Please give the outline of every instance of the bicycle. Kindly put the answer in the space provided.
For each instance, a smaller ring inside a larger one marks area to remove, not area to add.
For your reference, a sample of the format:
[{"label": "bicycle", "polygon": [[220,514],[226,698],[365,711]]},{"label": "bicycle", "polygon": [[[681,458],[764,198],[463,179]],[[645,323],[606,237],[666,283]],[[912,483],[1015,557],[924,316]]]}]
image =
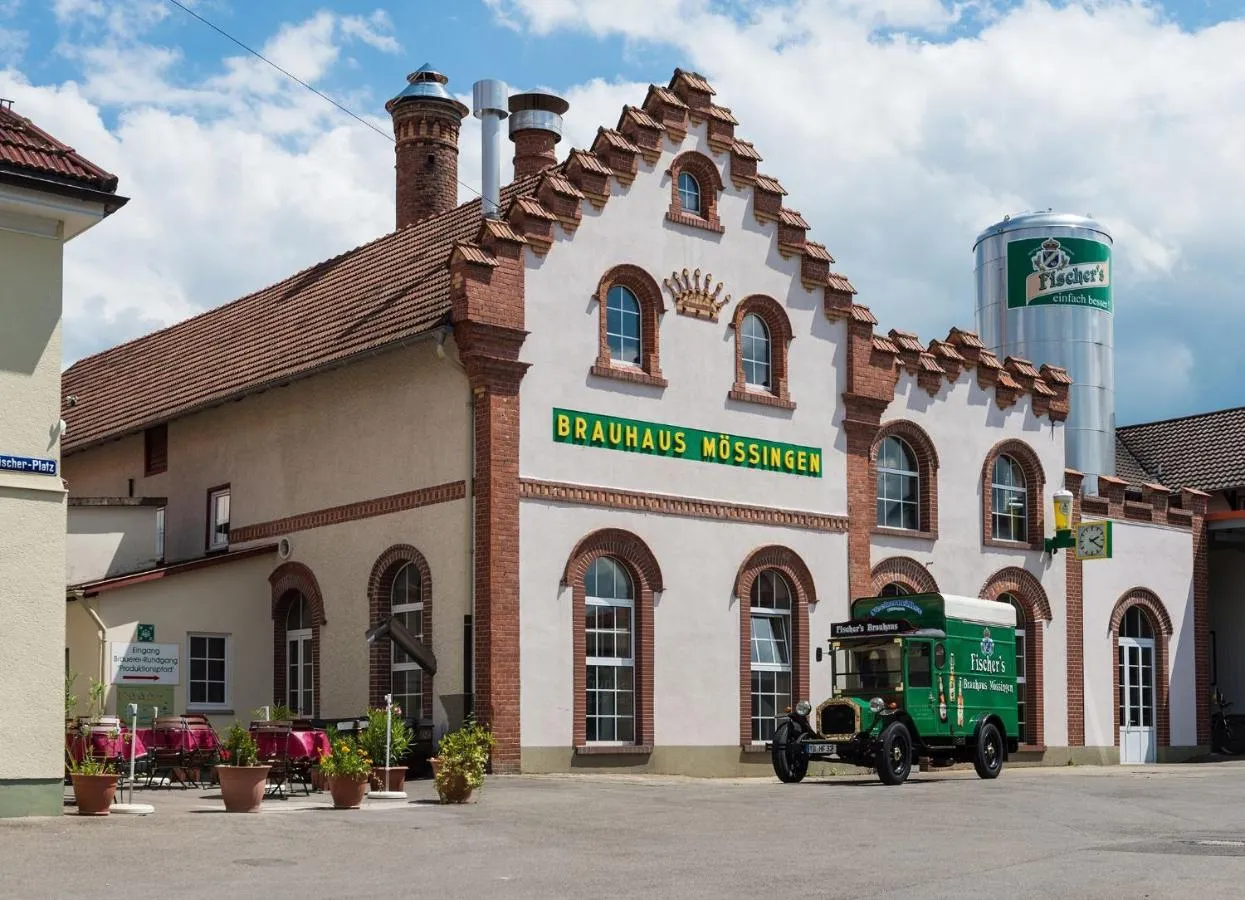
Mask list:
[{"label": "bicycle", "polygon": [[1212,701],[1216,708],[1211,715],[1212,740],[1211,745],[1212,751],[1229,755],[1237,755],[1245,751],[1245,723],[1237,722],[1233,723],[1232,719],[1240,719],[1240,716],[1229,716],[1227,711],[1234,703],[1225,700],[1221,692],[1216,688],[1212,695]]}]

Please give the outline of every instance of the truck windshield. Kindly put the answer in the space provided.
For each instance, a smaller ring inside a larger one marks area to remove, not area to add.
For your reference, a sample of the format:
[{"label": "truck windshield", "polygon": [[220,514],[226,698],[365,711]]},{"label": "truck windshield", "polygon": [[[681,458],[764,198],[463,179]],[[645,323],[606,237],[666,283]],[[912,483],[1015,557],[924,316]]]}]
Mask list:
[{"label": "truck windshield", "polygon": [[901,645],[892,640],[884,642],[842,645],[834,651],[834,693],[854,693],[898,689],[902,683],[902,668]]}]

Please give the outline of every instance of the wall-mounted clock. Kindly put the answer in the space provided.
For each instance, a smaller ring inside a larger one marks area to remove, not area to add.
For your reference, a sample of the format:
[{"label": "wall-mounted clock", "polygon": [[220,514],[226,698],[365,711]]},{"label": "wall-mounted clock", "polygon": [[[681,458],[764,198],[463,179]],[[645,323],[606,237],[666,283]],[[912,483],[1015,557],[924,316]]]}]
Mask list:
[{"label": "wall-mounted clock", "polygon": [[1112,555],[1112,523],[1108,521],[1096,521],[1092,522],[1083,522],[1076,526],[1075,543],[1075,557],[1080,560],[1109,559]]}]

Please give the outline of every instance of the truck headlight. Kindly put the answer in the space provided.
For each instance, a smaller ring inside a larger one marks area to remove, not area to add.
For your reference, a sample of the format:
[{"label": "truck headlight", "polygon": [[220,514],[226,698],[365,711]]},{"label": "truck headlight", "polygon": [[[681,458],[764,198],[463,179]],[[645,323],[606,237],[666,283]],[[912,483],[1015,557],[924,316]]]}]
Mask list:
[{"label": "truck headlight", "polygon": [[811,703],[807,700],[800,700],[795,707],[796,712],[801,716],[807,717],[811,713],[812,709]]},{"label": "truck headlight", "polygon": [[879,697],[875,697],[870,700],[869,705],[870,710],[875,714],[880,714],[885,707],[884,701]]}]

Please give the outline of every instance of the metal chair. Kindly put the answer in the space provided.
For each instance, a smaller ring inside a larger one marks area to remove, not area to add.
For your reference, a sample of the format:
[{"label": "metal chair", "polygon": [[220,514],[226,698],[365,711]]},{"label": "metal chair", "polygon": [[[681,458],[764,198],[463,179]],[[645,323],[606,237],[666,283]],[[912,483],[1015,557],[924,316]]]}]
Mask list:
[{"label": "metal chair", "polygon": [[292,724],[288,721],[252,721],[249,730],[259,746],[259,762],[269,766],[268,781],[272,788],[267,795],[285,797],[284,786],[290,779],[291,770],[289,752],[289,747]]},{"label": "metal chair", "polygon": [[169,774],[168,786],[171,790],[174,779],[185,789],[189,786],[186,781],[188,767],[190,738],[185,718],[177,716],[161,716],[154,719],[152,725],[153,745],[150,749],[147,787],[150,787],[157,774],[163,770]]}]

